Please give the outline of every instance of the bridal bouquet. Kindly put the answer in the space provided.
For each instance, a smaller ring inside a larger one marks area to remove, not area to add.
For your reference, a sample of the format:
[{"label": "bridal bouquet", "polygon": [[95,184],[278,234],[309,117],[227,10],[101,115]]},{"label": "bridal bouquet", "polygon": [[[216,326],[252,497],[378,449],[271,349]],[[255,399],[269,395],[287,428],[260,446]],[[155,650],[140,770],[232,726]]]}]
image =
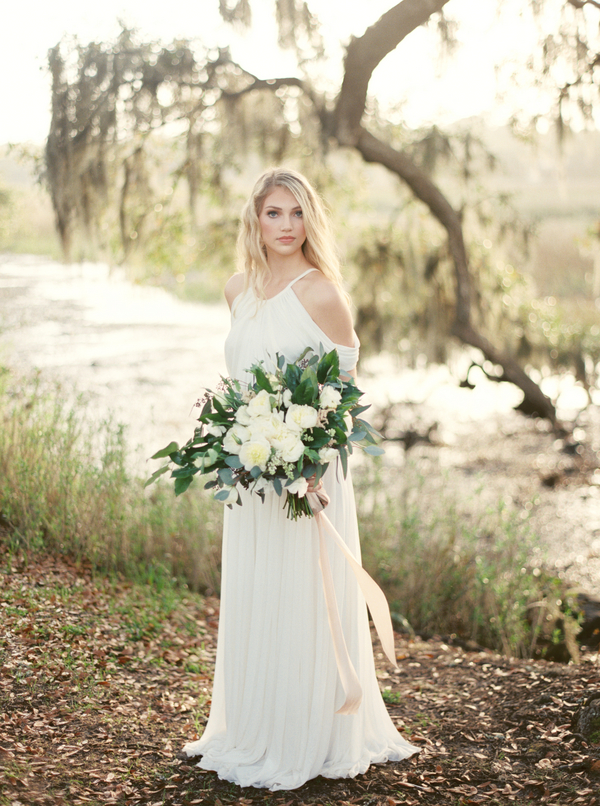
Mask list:
[{"label": "bridal bouquet", "polygon": [[310,479],[316,485],[331,462],[339,458],[345,476],[347,472],[348,455],[356,444],[372,455],[384,453],[375,443],[376,431],[360,416],[369,406],[358,406],[362,394],[351,377],[340,374],[338,353],[334,350],[316,355],[309,347],[296,362],[290,363],[282,356],[276,355],[277,367],[274,373],[267,372],[262,361],[248,369],[252,381],[246,385],[232,378],[223,378],[216,393],[210,390],[195,405],[201,409],[193,436],[182,448],[175,441],[153,455],[152,459],[169,458],[171,462],[158,470],[146,481],[146,486],[171,469],[177,496],[186,491],[197,474],[214,474],[204,487],[214,490],[214,498],[230,506],[234,503],[241,504],[240,487],[264,497],[269,490],[286,497],[287,515],[290,519],[314,515],[306,495]]}]

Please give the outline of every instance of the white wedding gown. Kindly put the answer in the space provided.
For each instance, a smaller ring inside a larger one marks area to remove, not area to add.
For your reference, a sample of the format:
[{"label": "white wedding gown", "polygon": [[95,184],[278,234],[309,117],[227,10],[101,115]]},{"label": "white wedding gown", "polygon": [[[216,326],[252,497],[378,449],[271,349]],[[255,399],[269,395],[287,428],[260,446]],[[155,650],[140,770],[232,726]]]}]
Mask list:
[{"label": "white wedding gown", "polygon": [[[188,756],[201,756],[198,767],[216,771],[221,778],[237,784],[279,790],[295,789],[318,775],[333,778],[353,777],[366,771],[371,763],[404,759],[419,751],[400,736],[388,715],[376,679],[366,607],[355,578],[340,550],[330,542],[328,550],[345,639],[363,691],[363,700],[356,715],[336,715],[345,698],[339,679],[322,588],[317,529],[313,519],[288,520],[283,505],[284,499],[271,492],[263,504],[256,494],[244,493],[242,506],[226,509],[223,535],[221,604],[216,665],[210,717],[201,739],[183,747]],[[351,370],[357,364],[358,348],[335,345],[313,321],[294,292],[292,283],[271,299],[258,303],[250,289],[235,300],[225,351],[230,376],[248,381],[245,370],[260,359],[273,367],[276,352],[293,361],[308,347],[338,350],[342,369]],[[331,501],[326,513],[355,556],[361,557],[352,482],[332,463],[323,480]]]}]

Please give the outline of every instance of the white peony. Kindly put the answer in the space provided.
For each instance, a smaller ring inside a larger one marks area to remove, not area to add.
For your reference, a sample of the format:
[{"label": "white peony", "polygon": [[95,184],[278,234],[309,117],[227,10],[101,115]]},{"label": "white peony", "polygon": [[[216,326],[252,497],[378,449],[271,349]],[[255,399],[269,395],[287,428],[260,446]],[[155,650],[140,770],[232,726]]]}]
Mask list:
[{"label": "white peony", "polygon": [[271,440],[271,443],[275,449],[279,458],[287,463],[294,463],[302,456],[305,447],[297,432],[286,429],[286,433],[282,432]]},{"label": "white peony", "polygon": [[283,405],[287,408],[291,405],[292,397],[292,393],[290,389],[285,389],[283,392],[282,397],[282,401]]},{"label": "white peony", "polygon": [[285,487],[286,491],[291,494],[296,493],[299,498],[303,497],[306,495],[308,487],[308,480],[302,476],[297,479]]},{"label": "white peony", "polygon": [[210,424],[205,426],[207,433],[213,436],[218,437],[222,435],[226,431],[225,427],[214,424]]},{"label": "white peony", "polygon": [[239,453],[239,457],[246,470],[249,471],[254,467],[258,467],[261,471],[264,471],[271,453],[271,446],[267,440],[259,437],[250,439],[242,445]]},{"label": "white peony", "polygon": [[223,446],[226,451],[231,454],[239,454],[242,444],[249,438],[250,434],[248,428],[236,423],[231,428],[223,439]]},{"label": "white peony", "polygon": [[329,446],[325,446],[318,451],[321,464],[327,464],[336,459],[338,455],[338,451],[334,448]]},{"label": "white peony", "polygon": [[252,438],[264,438],[271,442],[273,439],[285,426],[283,422],[283,416],[279,411],[275,411],[266,417],[256,417],[252,419],[249,428]]},{"label": "white peony", "polygon": [[247,426],[251,424],[251,418],[248,409],[248,405],[244,405],[239,408],[236,413],[235,417],[236,421],[242,425]]},{"label": "white peony", "polygon": [[326,409],[336,409],[342,399],[341,393],[331,385],[325,385],[322,389],[319,398],[320,407]]},{"label": "white peony", "polygon": [[270,394],[265,390],[261,390],[248,404],[248,412],[251,417],[264,416],[270,415],[272,407]]},{"label": "white peony", "polygon": [[318,419],[318,411],[311,406],[305,405],[292,404],[288,409],[286,416],[286,422],[289,427],[300,432],[306,429],[316,427]]}]

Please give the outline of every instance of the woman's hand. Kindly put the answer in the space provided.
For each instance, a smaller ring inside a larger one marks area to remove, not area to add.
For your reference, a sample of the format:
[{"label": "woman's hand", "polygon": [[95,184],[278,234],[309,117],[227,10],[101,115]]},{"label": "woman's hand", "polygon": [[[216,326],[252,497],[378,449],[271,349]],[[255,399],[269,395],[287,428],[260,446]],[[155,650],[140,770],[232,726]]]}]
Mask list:
[{"label": "woman's hand", "polygon": [[315,486],[316,474],[308,479],[308,484],[307,493],[318,493],[323,487],[323,483],[321,478],[318,482]]}]

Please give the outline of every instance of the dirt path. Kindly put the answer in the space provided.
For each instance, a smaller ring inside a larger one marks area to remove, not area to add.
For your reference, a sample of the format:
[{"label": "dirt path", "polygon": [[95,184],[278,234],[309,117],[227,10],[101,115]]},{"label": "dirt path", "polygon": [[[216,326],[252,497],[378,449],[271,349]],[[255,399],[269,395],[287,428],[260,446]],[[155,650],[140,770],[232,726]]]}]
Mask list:
[{"label": "dirt path", "polygon": [[469,653],[436,640],[424,642],[397,636],[399,672],[389,669],[378,654],[378,676],[393,720],[406,736],[423,749],[418,759],[376,766],[355,779],[330,781],[318,778],[295,791],[275,793],[233,786],[177,757],[180,747],[201,731],[208,712],[219,602],[168,590],[158,591],[90,576],[90,570],[50,557],[29,563],[4,557],[0,575],[0,804],[4,805],[155,804],[223,806],[227,804],[320,804],[464,806],[471,804],[549,803],[559,806],[600,805],[600,742],[591,745],[573,730],[572,719],[581,700],[600,688],[600,668],[588,660],[579,667],[509,660],[489,652]]}]

